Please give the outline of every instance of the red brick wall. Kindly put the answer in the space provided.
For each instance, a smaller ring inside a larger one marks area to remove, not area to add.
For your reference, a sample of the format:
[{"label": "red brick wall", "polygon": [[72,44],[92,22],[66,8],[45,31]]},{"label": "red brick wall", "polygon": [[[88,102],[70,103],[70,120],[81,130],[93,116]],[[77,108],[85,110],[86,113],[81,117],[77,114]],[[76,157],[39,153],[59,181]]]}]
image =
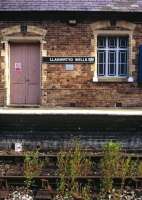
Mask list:
[{"label": "red brick wall", "polygon": [[[89,64],[74,64],[74,71],[69,71],[65,70],[64,64],[48,64],[44,70],[44,76],[46,77],[46,81],[43,82],[42,91],[42,95],[41,97],[43,106],[54,107],[60,106],[63,107],[115,107],[117,103],[121,103],[123,107],[138,107],[142,106],[142,88],[136,83],[116,82],[106,83],[101,82],[93,83],[93,73]],[[75,26],[71,26],[66,23],[48,21],[47,23],[41,24],[38,23],[33,25],[41,26],[47,30],[46,41],[48,42],[43,46],[49,56],[86,56],[90,55],[92,51],[92,47],[91,40],[93,37],[93,33],[90,27],[90,23],[79,23]],[[136,58],[132,61],[136,66],[136,71],[134,72],[134,76],[137,76],[137,66],[138,62],[137,58],[138,52],[138,47],[142,42],[142,24],[136,26],[133,37],[136,41],[136,46],[134,50],[136,53]],[[3,82],[1,74],[4,72],[0,68],[0,105],[5,105],[5,82]],[[1,28],[10,26],[14,24],[1,23],[0,26]]]}]

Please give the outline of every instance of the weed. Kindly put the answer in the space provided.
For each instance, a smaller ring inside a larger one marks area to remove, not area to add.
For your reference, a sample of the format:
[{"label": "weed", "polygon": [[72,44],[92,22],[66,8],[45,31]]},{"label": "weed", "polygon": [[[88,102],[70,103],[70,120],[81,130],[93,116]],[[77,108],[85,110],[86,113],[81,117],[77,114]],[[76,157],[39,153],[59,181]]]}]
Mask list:
[{"label": "weed", "polygon": [[39,158],[39,153],[36,149],[36,151],[29,151],[25,153],[24,166],[24,175],[26,179],[25,182],[26,186],[29,188],[33,182],[33,180],[34,176],[38,176],[41,172],[41,170],[43,166],[43,160],[42,162]]}]

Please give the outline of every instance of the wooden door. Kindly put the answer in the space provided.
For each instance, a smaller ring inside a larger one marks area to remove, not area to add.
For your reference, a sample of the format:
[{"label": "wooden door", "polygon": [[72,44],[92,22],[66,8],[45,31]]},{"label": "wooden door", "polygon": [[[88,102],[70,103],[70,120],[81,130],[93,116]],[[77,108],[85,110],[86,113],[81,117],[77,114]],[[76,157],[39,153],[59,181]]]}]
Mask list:
[{"label": "wooden door", "polygon": [[22,43],[11,43],[10,46],[10,102],[11,104],[22,105],[27,104],[31,105],[40,103],[40,49],[39,44],[33,43],[26,43],[28,44]]}]

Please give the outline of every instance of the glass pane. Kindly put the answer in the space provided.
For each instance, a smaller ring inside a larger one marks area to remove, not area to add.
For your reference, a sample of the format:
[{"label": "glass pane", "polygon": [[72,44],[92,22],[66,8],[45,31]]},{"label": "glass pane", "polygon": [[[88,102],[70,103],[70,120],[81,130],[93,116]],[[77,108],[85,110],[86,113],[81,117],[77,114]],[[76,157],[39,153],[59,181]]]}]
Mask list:
[{"label": "glass pane", "polygon": [[111,48],[116,48],[117,46],[117,38],[115,37],[108,37],[108,47]]},{"label": "glass pane", "polygon": [[105,51],[98,51],[98,62],[100,63],[104,63],[105,61]]},{"label": "glass pane", "polygon": [[114,64],[109,64],[109,75],[111,76],[115,76],[116,75],[115,68],[116,65],[113,63]]},{"label": "glass pane", "polygon": [[116,61],[115,56],[115,52],[114,51],[110,51],[109,54],[109,63],[115,63]]},{"label": "glass pane", "polygon": [[105,71],[104,64],[98,64],[98,75],[100,76],[104,76],[105,75]]},{"label": "glass pane", "polygon": [[126,76],[127,74],[128,60],[128,54],[127,50],[123,51],[125,50],[119,52],[119,72],[118,72],[120,76]]},{"label": "glass pane", "polygon": [[99,36],[97,40],[97,44],[98,48],[105,48],[106,46],[106,37],[100,36]]},{"label": "glass pane", "polygon": [[109,51],[108,54],[108,75],[113,76],[117,75],[116,74],[116,52],[114,51]]},{"label": "glass pane", "polygon": [[103,76],[105,75],[105,66],[106,52],[104,51],[98,51],[98,59],[97,57],[98,61],[98,75]]},{"label": "glass pane", "polygon": [[127,50],[121,50],[119,53],[119,63],[127,63]]},{"label": "glass pane", "polygon": [[127,65],[122,63],[120,64],[119,65],[119,75],[122,76],[126,76],[127,74]]},{"label": "glass pane", "polygon": [[127,48],[128,46],[128,37],[119,37],[119,47],[122,48]]}]

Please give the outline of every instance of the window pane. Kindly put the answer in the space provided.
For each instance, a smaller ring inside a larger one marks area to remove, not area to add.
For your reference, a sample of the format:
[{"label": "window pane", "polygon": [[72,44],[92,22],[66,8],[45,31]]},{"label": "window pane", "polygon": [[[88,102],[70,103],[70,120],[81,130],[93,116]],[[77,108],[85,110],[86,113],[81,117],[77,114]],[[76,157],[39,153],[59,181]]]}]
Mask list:
[{"label": "window pane", "polygon": [[104,64],[99,64],[98,67],[98,75],[100,76],[104,76],[105,74],[105,70],[104,72],[105,68],[104,70]]},{"label": "window pane", "polygon": [[127,65],[122,63],[119,65],[119,75],[122,76],[126,76],[127,74]]},{"label": "window pane", "polygon": [[122,76],[127,75],[127,70],[128,62],[128,58],[127,54],[128,54],[127,50],[123,50],[119,52],[119,75]]},{"label": "window pane", "polygon": [[108,47],[111,48],[116,48],[117,46],[117,37],[108,37]]},{"label": "window pane", "polygon": [[119,47],[122,48],[127,48],[128,46],[128,37],[119,37]]},{"label": "window pane", "polygon": [[119,53],[119,63],[127,63],[127,50],[121,50]]},{"label": "window pane", "polygon": [[104,51],[100,51],[102,50],[98,51],[98,59],[97,57],[98,61],[98,75],[104,76],[105,75],[106,61],[105,63],[106,57],[106,52]]},{"label": "window pane", "polygon": [[105,48],[106,46],[106,37],[100,36],[99,35],[97,42],[98,49],[99,48]]},{"label": "window pane", "polygon": [[117,75],[116,74],[116,52],[114,51],[109,51],[108,54],[108,75],[113,76]]},{"label": "window pane", "polygon": [[98,51],[98,60],[99,58],[98,62],[100,63],[104,63],[105,61],[105,51]]}]

